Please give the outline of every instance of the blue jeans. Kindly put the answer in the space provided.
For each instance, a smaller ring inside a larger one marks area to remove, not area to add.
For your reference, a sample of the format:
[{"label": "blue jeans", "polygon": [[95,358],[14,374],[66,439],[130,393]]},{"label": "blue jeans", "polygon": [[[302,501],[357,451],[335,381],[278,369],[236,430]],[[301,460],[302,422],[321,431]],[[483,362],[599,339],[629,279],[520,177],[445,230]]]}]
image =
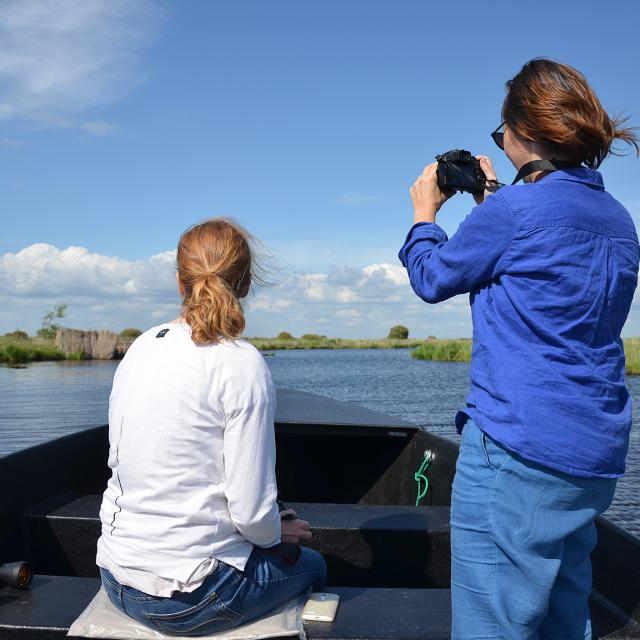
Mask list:
[{"label": "blue jeans", "polygon": [[197,589],[190,593],[176,592],[172,597],[156,597],[119,583],[110,572],[100,569],[103,586],[113,604],[130,617],[147,626],[164,633],[176,635],[195,636],[223,631],[259,618],[312,587],[322,590],[326,579],[326,564],[320,553],[302,546],[300,557],[293,566],[276,554],[255,547],[243,572],[219,560],[215,570]]},{"label": "blue jeans", "polygon": [[469,419],[463,430],[453,487],[451,514],[452,578],[452,640],[482,639],[535,640],[587,640],[592,637],[588,599],[591,589],[591,566],[589,556],[596,543],[595,517],[603,512],[613,500],[616,479],[578,477],[560,473],[527,461],[504,450]]}]

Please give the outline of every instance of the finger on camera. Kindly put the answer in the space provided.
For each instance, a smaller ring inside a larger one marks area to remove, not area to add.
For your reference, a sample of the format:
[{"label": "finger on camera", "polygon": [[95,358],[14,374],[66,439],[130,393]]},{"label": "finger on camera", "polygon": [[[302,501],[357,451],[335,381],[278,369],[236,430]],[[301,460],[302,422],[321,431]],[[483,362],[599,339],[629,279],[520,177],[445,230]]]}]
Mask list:
[{"label": "finger on camera", "polygon": [[487,177],[494,178],[496,177],[496,173],[494,169],[490,159],[486,156],[477,156],[481,167]]},{"label": "finger on camera", "polygon": [[428,175],[434,171],[436,166],[437,166],[437,163],[431,163],[427,165],[426,165],[422,173],[423,177],[424,176]]}]

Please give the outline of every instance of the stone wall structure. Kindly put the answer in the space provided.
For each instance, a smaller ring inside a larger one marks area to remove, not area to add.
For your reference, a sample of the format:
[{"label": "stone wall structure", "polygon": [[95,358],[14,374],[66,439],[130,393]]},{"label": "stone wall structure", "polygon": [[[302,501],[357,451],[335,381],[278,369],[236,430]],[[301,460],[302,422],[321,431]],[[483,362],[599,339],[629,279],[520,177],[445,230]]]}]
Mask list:
[{"label": "stone wall structure", "polygon": [[129,345],[131,341],[124,341],[120,340],[117,334],[105,330],[99,331],[85,331],[65,328],[61,328],[56,332],[55,347],[66,354],[82,352],[85,358],[92,359],[114,359],[121,358]]}]

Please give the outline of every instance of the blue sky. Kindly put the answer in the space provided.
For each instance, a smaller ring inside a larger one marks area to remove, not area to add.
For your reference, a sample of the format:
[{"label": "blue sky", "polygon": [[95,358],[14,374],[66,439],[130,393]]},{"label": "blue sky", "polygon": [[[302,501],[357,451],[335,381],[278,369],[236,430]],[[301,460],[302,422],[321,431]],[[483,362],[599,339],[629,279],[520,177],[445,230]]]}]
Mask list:
[{"label": "blue sky", "polygon": [[[7,0],[0,7],[0,161],[3,231],[0,241],[0,334],[18,327],[35,332],[45,311],[61,301],[70,305],[66,325],[82,328],[146,327],[176,316],[179,303],[173,288],[172,251],[182,230],[197,220],[214,215],[233,216],[259,237],[276,256],[275,286],[257,293],[246,303],[249,335],[273,335],[282,330],[357,337],[384,336],[392,324],[405,323],[415,336],[467,337],[471,331],[467,297],[428,307],[412,295],[396,256],[413,217],[407,188],[436,154],[458,146],[493,158],[500,180],[510,181],[516,172],[488,135],[499,123],[505,83],[531,57],[546,56],[574,65],[586,75],[610,114],[627,113],[630,125],[640,125],[640,90],[636,81],[640,50],[634,29],[640,21],[640,4],[629,1],[566,3],[465,2],[454,5],[421,1],[341,0],[306,1],[110,0]],[[640,220],[640,160],[630,156],[606,160],[601,167],[607,189]],[[470,195],[457,195],[442,208],[437,220],[450,235],[473,206]],[[640,335],[640,322],[635,304],[624,334]]]}]

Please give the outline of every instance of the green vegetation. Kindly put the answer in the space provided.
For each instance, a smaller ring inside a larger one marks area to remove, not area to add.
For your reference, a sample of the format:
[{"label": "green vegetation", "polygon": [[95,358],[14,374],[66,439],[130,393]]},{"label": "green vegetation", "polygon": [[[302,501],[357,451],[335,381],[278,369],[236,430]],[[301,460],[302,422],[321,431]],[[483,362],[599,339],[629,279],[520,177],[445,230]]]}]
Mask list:
[{"label": "green vegetation", "polygon": [[65,354],[55,348],[53,342],[28,338],[13,338],[6,335],[0,338],[0,362],[13,366],[29,362],[51,360],[65,360]]},{"label": "green vegetation", "polygon": [[626,359],[626,373],[630,375],[636,375],[640,374],[640,338],[629,338],[623,340]]},{"label": "green vegetation", "polygon": [[[412,352],[412,356],[417,359],[456,362],[470,362],[471,356],[471,347],[472,343],[470,339],[446,340],[429,339],[428,341],[420,345]],[[629,338],[623,340],[626,362],[626,375],[640,375],[640,338]]]},{"label": "green vegetation", "polygon": [[409,330],[406,326],[400,325],[394,325],[390,330],[388,335],[388,339],[401,339],[406,340],[409,336]]},{"label": "green vegetation", "polygon": [[135,328],[126,328],[120,332],[119,337],[126,339],[131,339],[133,340],[140,336],[143,332],[139,329]]},{"label": "green vegetation", "polygon": [[7,338],[15,340],[25,340],[29,339],[28,333],[24,331],[20,330],[15,330],[15,331],[4,334],[4,337]]},{"label": "green vegetation", "polygon": [[412,356],[417,359],[458,362],[469,362],[471,358],[471,340],[440,340],[434,339],[422,344],[412,352]]},{"label": "green vegetation", "polygon": [[278,337],[274,338],[247,338],[249,342],[262,351],[302,349],[370,349],[393,348],[408,348],[417,347],[423,342],[419,340],[393,339],[353,339],[331,338],[314,334],[305,334],[300,338],[282,339]]},{"label": "green vegetation", "polygon": [[47,340],[54,340],[56,335],[57,330],[61,328],[60,324],[54,323],[54,320],[64,318],[66,314],[67,304],[58,304],[51,310],[45,313],[43,318],[41,327],[37,333],[40,338]]},{"label": "green vegetation", "polygon": [[290,333],[285,331],[284,332],[280,332],[277,337],[278,340],[294,340],[294,336]]}]

